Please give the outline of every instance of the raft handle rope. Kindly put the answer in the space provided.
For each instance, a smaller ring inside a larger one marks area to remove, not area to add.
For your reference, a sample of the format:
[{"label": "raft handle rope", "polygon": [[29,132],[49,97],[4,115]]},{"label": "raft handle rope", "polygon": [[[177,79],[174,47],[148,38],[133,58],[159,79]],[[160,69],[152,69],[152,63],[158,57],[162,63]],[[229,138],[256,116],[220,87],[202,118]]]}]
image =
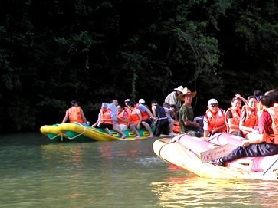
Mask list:
[{"label": "raft handle rope", "polygon": [[52,140],[57,137],[61,136],[61,141],[63,141],[63,135],[60,133],[56,135],[49,139]]},{"label": "raft handle rope", "polygon": [[81,136],[83,133],[84,135],[84,133],[86,130],[86,126],[84,126],[80,124],[79,125],[83,126],[83,132],[82,132],[79,134],[72,137],[68,137],[69,140],[72,140],[76,138],[77,137]]},{"label": "raft handle rope", "polygon": [[263,176],[273,167],[278,160],[278,156],[277,159],[264,171],[262,175]]}]

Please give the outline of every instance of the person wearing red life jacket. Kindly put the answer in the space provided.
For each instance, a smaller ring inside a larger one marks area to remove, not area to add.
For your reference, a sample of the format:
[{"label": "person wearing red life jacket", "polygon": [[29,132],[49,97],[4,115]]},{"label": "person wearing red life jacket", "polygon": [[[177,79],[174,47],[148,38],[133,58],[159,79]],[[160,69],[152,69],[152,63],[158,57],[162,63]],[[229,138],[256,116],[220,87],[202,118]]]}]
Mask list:
[{"label": "person wearing red life jacket", "polygon": [[117,121],[121,130],[122,131],[123,131],[127,130],[128,126],[128,118],[129,114],[127,110],[120,104],[116,107],[118,108]]},{"label": "person wearing red life jacket", "polygon": [[203,125],[204,135],[205,138],[214,135],[215,133],[219,133],[226,132],[225,115],[225,111],[218,106],[218,102],[215,98],[208,100],[208,108],[205,113],[203,121]]},{"label": "person wearing red life jacket", "polygon": [[241,99],[237,96],[236,96],[232,98],[231,103],[231,107],[227,109],[227,110],[225,113],[225,121],[227,129],[227,133],[229,133],[238,136],[243,136],[242,133],[239,128],[239,125],[241,113]]},{"label": "person wearing red life jacket", "polygon": [[142,116],[139,109],[136,108],[134,102],[130,101],[129,100],[126,104],[129,110],[129,114],[128,118],[129,128],[130,128],[132,132],[136,134],[136,139],[138,139],[140,138],[140,134],[138,130],[140,130],[142,120]]},{"label": "person wearing red life jacket", "polygon": [[256,130],[254,129],[257,128],[258,122],[258,117],[257,100],[255,96],[249,96],[247,102],[247,104],[242,107],[241,112],[241,116],[240,120],[239,127],[244,137],[245,136],[248,135],[247,134],[252,132]]},{"label": "person wearing red life jacket", "polygon": [[79,104],[76,100],[72,100],[71,102],[71,106],[66,112],[64,118],[61,123],[65,123],[68,119],[71,123],[77,122],[83,124],[87,123],[87,120],[82,109],[79,105]]}]

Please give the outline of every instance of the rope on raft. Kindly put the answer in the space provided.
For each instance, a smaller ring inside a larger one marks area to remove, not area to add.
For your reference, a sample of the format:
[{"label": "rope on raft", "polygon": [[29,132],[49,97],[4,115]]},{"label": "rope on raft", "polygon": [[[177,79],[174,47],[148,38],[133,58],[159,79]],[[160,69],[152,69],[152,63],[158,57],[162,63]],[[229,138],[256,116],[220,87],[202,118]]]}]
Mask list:
[{"label": "rope on raft", "polygon": [[86,130],[86,126],[81,125],[83,124],[77,123],[75,123],[81,126],[83,126],[83,132],[82,132],[79,134],[72,137],[68,137],[69,140],[72,140],[76,138],[77,137],[81,136],[83,133],[84,135],[84,133]]}]

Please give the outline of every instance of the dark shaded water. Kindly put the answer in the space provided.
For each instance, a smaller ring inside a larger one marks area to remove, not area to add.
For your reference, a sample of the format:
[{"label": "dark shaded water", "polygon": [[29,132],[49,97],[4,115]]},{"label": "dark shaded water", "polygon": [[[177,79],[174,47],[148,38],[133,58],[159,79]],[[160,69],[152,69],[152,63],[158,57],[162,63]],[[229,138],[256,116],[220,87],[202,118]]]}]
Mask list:
[{"label": "dark shaded water", "polygon": [[277,207],[278,201],[277,191],[278,183],[274,182],[245,180],[217,180],[197,177],[163,161],[153,154],[152,145],[155,139],[128,141],[98,142],[90,143],[51,143],[46,136],[39,134],[8,134],[0,136],[0,162],[1,174],[0,207],[11,208],[26,207],[30,208],[37,207],[49,207],[54,208],[62,207],[79,208],[83,207],[120,208],[140,208],[157,207],[162,208],[195,207]]}]

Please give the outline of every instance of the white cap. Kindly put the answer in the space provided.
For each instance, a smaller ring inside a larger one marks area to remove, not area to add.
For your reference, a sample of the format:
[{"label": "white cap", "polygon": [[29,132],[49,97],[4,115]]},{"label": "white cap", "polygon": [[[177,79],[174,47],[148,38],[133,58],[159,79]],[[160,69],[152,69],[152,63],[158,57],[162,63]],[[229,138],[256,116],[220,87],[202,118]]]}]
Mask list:
[{"label": "white cap", "polygon": [[144,99],[140,99],[139,102],[141,104],[145,104],[146,103]]},{"label": "white cap", "polygon": [[130,100],[131,99],[128,99],[124,100],[124,102],[129,102]]},{"label": "white cap", "polygon": [[208,102],[208,106],[212,104],[218,104],[218,101],[217,100],[213,98],[214,99],[210,99]]}]

